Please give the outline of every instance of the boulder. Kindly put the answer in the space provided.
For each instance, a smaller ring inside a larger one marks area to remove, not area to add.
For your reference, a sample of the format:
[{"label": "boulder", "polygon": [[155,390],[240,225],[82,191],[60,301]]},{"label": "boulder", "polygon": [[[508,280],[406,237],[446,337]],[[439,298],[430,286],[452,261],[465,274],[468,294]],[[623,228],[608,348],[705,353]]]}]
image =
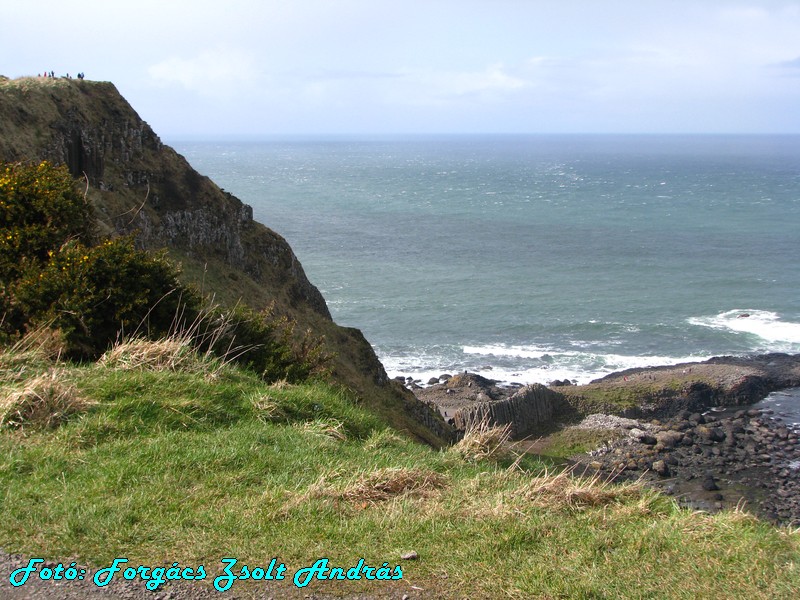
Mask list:
[{"label": "boulder", "polygon": [[659,475],[659,476],[666,477],[670,475],[670,471],[668,466],[664,460],[658,460],[652,463],[652,467],[653,471]]}]

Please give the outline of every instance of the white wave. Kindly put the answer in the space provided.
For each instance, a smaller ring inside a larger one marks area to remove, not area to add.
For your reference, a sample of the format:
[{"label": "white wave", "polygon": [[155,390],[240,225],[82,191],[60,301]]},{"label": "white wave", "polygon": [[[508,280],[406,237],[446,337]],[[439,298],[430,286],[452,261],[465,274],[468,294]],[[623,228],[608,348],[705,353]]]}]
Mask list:
[{"label": "white wave", "polygon": [[498,356],[540,359],[550,354],[553,350],[535,346],[514,346],[492,345],[486,345],[484,346],[464,346],[462,351],[466,354],[471,354],[489,356]]},{"label": "white wave", "polygon": [[786,346],[800,344],[800,323],[785,321],[775,312],[759,310],[740,309],[723,312],[715,316],[692,318],[688,319],[689,324],[754,335],[768,343],[781,345],[776,349],[788,350]]},{"label": "white wave", "polygon": [[581,351],[566,351],[538,346],[494,345],[464,346],[461,353],[449,351],[447,357],[434,351],[423,352],[415,356],[379,355],[388,374],[392,377],[398,376],[411,377],[423,384],[445,373],[455,374],[466,370],[503,383],[519,383],[523,384],[542,383],[566,379],[583,384],[612,373],[628,369],[667,365],[704,360],[711,356],[633,356],[618,354]]}]

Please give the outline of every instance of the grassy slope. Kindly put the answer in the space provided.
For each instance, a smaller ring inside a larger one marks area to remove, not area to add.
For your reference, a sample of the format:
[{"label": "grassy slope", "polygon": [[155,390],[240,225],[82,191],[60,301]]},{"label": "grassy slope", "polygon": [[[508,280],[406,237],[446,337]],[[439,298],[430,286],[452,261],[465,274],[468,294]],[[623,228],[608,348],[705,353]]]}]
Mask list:
[{"label": "grassy slope", "polygon": [[[402,590],[416,584],[439,597],[656,597],[693,597],[790,598],[800,591],[800,532],[776,529],[740,512],[709,516],[678,509],[671,500],[634,488],[591,486],[563,475],[542,475],[542,464],[527,460],[515,467],[465,460],[452,451],[437,451],[401,438],[342,391],[322,383],[268,387],[248,373],[225,367],[209,378],[209,365],[183,372],[124,371],[96,365],[63,366],[58,380],[74,383],[81,396],[96,403],[55,430],[0,430],[0,548],[31,555],[70,556],[103,566],[119,555],[146,564],[172,563],[219,565],[219,558],[230,555],[252,564],[276,555],[292,571],[325,555],[336,565],[350,566],[363,556],[369,564],[403,564]],[[17,359],[5,361],[2,399],[53,365]],[[418,552],[421,560],[405,563],[398,557],[409,549]],[[321,591],[353,589],[338,582],[318,586]]]}]

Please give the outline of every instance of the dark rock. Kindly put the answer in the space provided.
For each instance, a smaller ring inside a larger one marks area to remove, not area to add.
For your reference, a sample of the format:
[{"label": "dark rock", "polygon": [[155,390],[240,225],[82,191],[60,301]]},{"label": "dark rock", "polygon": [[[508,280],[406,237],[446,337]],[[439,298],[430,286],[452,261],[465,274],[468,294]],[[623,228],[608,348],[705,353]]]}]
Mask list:
[{"label": "dark rock", "polygon": [[717,443],[725,440],[726,436],[725,431],[718,427],[709,427],[704,425],[700,425],[695,430],[701,437],[713,443]]},{"label": "dark rock", "polygon": [[706,420],[704,416],[700,413],[692,413],[688,418],[689,421],[694,423],[697,424],[705,424]]},{"label": "dark rock", "polygon": [[657,473],[660,477],[666,477],[670,475],[670,471],[668,466],[664,460],[660,460],[653,462],[652,467],[653,471]]},{"label": "dark rock", "polygon": [[677,431],[667,430],[669,431],[665,431],[657,433],[655,437],[658,443],[665,448],[672,448],[676,445],[681,442],[683,438],[683,434]]},{"label": "dark rock", "polygon": [[559,387],[570,386],[574,384],[568,379],[558,380],[554,380],[549,383],[550,387]]},{"label": "dark rock", "polygon": [[717,484],[715,478],[711,475],[706,475],[703,480],[702,485],[703,489],[707,491],[716,491],[720,489]]}]

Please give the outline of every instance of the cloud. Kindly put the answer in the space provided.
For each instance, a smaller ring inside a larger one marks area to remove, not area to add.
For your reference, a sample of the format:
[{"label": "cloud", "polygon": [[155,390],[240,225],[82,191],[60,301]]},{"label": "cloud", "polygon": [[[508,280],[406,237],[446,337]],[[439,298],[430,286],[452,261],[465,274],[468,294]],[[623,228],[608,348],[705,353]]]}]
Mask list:
[{"label": "cloud", "polygon": [[174,85],[198,93],[215,96],[227,96],[258,78],[259,70],[257,63],[247,52],[229,48],[217,48],[212,50],[207,50],[189,58],[173,56],[149,67],[146,71],[153,82],[162,85]]},{"label": "cloud", "polygon": [[775,66],[783,68],[792,69],[800,69],[800,57],[799,57],[792,60],[784,61],[775,64]]},{"label": "cloud", "polygon": [[527,87],[529,82],[519,77],[512,75],[500,64],[490,66],[486,69],[478,72],[458,73],[450,75],[446,80],[451,92],[456,95],[463,95],[512,92]]},{"label": "cloud", "polygon": [[338,80],[374,80],[393,79],[402,77],[401,73],[386,71],[348,70],[328,69],[330,70],[319,70],[310,74],[305,78],[311,81]]},{"label": "cloud", "polygon": [[439,105],[463,99],[473,99],[483,102],[493,102],[529,87],[531,83],[522,76],[511,71],[501,64],[493,64],[481,70],[469,71],[426,69],[405,69],[401,70],[402,78],[399,87],[392,90],[401,92],[400,98],[406,98],[410,104],[432,104]]}]

